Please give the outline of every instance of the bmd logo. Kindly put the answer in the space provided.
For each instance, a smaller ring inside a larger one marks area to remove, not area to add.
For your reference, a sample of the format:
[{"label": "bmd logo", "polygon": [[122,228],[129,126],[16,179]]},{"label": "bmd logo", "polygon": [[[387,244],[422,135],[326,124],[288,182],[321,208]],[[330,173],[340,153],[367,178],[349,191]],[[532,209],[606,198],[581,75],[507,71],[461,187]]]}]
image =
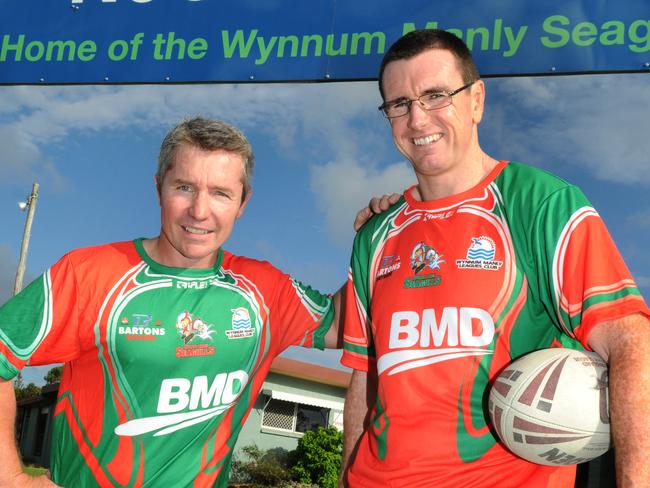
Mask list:
[{"label": "bmd logo", "polygon": [[390,352],[381,356],[377,364],[379,374],[386,371],[390,375],[411,369],[449,360],[463,357],[489,355],[493,352],[485,347],[492,343],[495,329],[493,319],[487,311],[478,308],[466,307],[446,307],[437,313],[434,308],[425,309],[420,313],[413,311],[402,311],[394,312],[391,319],[389,343]]},{"label": "bmd logo", "polygon": [[[186,378],[176,378],[164,379],[161,384],[157,407],[157,411],[160,415],[132,420],[120,425],[115,428],[115,434],[122,436],[134,436],[154,432],[154,436],[165,435],[199,423],[221,414],[233,405],[248,383],[248,374],[242,370],[232,372],[217,374],[210,384],[207,376],[197,376],[191,381]],[[186,412],[178,413],[184,410],[190,410]]]}]

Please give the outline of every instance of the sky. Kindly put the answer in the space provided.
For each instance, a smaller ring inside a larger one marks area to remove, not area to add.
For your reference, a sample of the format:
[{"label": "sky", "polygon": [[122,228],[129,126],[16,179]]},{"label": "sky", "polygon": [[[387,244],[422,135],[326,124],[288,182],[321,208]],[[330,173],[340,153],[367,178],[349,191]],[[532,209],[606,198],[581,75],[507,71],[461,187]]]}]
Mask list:
[{"label": "sky", "polygon": [[[0,223],[0,303],[11,297],[26,215],[16,204],[26,199],[35,180],[41,185],[29,243],[25,284],[40,275],[66,252],[77,247],[158,235],[159,213],[153,181],[159,144],[168,130],[186,116],[201,115],[222,119],[239,127],[251,141],[256,155],[252,199],[225,246],[231,252],[269,261],[296,278],[326,292],[334,292],[346,278],[356,212],[374,195],[403,190],[415,182],[409,163],[394,149],[388,124],[376,109],[381,100],[374,82],[334,83],[99,86],[0,86]],[[646,299],[650,296],[650,149],[648,73],[502,78],[486,79],[486,111],[478,132],[483,150],[497,159],[516,160],[548,170],[580,186],[602,216]],[[293,348],[286,353],[290,357],[340,368],[338,351],[320,353]],[[23,381],[39,383],[49,367],[26,368]]]}]

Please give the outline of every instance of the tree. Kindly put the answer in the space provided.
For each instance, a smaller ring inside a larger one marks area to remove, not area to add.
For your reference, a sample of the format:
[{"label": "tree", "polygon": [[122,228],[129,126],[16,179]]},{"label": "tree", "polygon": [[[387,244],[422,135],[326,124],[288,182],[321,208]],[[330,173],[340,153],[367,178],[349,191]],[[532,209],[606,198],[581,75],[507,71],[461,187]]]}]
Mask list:
[{"label": "tree", "polygon": [[22,372],[19,372],[17,376],[14,379],[14,389],[15,391],[22,390],[25,386],[23,381]]},{"label": "tree", "polygon": [[288,485],[290,480],[291,475],[287,465],[287,461],[288,453],[283,448],[277,448],[266,451],[259,448],[255,445],[251,445],[242,448],[242,452],[246,455],[246,460],[238,459],[234,459],[232,463],[231,481],[239,483],[244,483],[252,488],[271,487],[283,487]]},{"label": "tree", "polygon": [[16,400],[20,400],[22,399],[40,395],[41,393],[41,389],[33,383],[29,383],[26,387],[24,384],[24,380],[20,371],[16,377],[15,377],[13,386]]},{"label": "tree", "polygon": [[63,368],[63,366],[58,366],[50,369],[47,373],[43,378],[47,384],[54,384],[60,382]]},{"label": "tree", "polygon": [[291,454],[293,461],[292,473],[301,483],[313,483],[322,488],[337,488],[341,465],[343,438],[342,433],[333,427],[325,428],[320,427],[316,430],[306,432],[298,442],[297,448]]},{"label": "tree", "polygon": [[41,389],[33,383],[29,383],[26,387],[22,388],[19,390],[15,389],[16,399],[20,400],[37,396],[41,395]]}]

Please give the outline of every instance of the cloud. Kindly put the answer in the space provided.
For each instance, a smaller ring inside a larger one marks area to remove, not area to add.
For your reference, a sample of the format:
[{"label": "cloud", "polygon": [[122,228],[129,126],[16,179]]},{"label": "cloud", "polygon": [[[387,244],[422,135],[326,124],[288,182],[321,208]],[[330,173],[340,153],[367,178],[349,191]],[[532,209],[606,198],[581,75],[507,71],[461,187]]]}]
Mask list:
[{"label": "cloud", "polygon": [[486,140],[507,158],[514,157],[529,163],[555,168],[561,165],[571,165],[588,172],[597,179],[628,184],[650,185],[650,173],[647,168],[650,140],[647,136],[647,115],[650,111],[650,98],[647,91],[647,75],[619,75],[613,74],[551,77],[547,78],[513,78],[488,80],[486,117],[482,127],[482,140]]},{"label": "cloud", "polygon": [[[372,195],[401,190],[413,181],[410,168],[405,164],[393,164],[397,159],[386,123],[373,108],[380,104],[375,82],[354,83],[140,86],[1,87],[0,92],[0,143],[5,149],[0,156],[0,185],[22,185],[42,174],[62,187],[66,184],[60,173],[61,161],[52,160],[52,147],[65,148],[79,137],[128,129],[133,133],[146,130],[164,131],[184,116],[200,114],[221,118],[238,126],[245,132],[265,137],[263,143],[275,147],[287,163],[309,165],[311,175],[311,187],[334,241],[340,243],[347,242],[351,234],[349,219]],[[603,180],[646,185],[650,183],[650,173],[646,169],[650,140],[646,134],[650,100],[643,75],[601,75],[595,76],[528,77],[488,80],[486,119],[481,126],[481,139],[495,157],[511,158],[553,169],[561,165],[572,165]]]},{"label": "cloud", "polygon": [[[12,252],[8,246],[4,245],[0,245],[0,305],[13,296],[18,259]],[[26,271],[23,277],[23,287],[30,283],[35,277]]]},{"label": "cloud", "polygon": [[311,189],[315,193],[319,207],[325,214],[328,231],[333,241],[339,245],[346,246],[350,244],[353,232],[351,221],[356,212],[367,204],[371,197],[394,192],[401,192],[416,181],[410,164],[405,162],[391,164],[382,168],[363,164],[356,161],[344,160],[331,162],[323,165],[312,165],[311,170]]},{"label": "cloud", "polygon": [[[59,147],[64,151],[79,138],[128,129],[133,134],[146,130],[166,130],[182,117],[200,114],[221,118],[240,127],[243,131],[266,137],[264,143],[276,147],[286,163],[305,164],[305,160],[317,175],[337,179],[313,186],[321,209],[326,213],[329,229],[335,233],[335,240],[351,233],[349,219],[373,194],[403,190],[408,170],[398,171],[390,166],[380,170],[375,167],[392,145],[386,123],[377,111],[368,111],[380,103],[375,83],[325,83],[321,84],[281,84],[161,86],[92,86],[2,87],[0,93],[0,143],[5,149],[0,157],[0,184],[15,185],[34,180],[35,175],[46,175],[49,182],[58,182],[58,189],[65,188],[65,180],[60,169],[63,161],[52,161],[52,147]],[[346,217],[345,224],[339,219],[344,210]],[[337,183],[344,180],[350,183],[342,186]],[[347,170],[356,176],[345,175]]]},{"label": "cloud", "polygon": [[17,259],[10,250],[8,246],[0,245],[0,305],[12,296],[13,296],[14,284],[16,273]]},{"label": "cloud", "polygon": [[[363,83],[351,84],[296,84],[157,86],[91,86],[1,87],[0,92],[0,143],[5,149],[0,156],[0,181],[22,184],[45,170],[52,179],[58,176],[57,167],[61,162],[52,161],[44,154],[54,146],[72,143],[78,138],[94,133],[124,130],[168,129],[182,117],[201,114],[220,118],[246,129],[260,130],[271,138],[271,142],[291,152],[296,157],[306,149],[314,151],[328,144],[340,154],[346,153],[348,144],[347,130],[352,120],[377,102],[376,90],[368,90]],[[296,144],[296,134],[307,135],[317,143],[307,148]]]},{"label": "cloud", "polygon": [[646,209],[635,212],[626,218],[626,223],[637,228],[646,229],[650,229],[650,209]]}]

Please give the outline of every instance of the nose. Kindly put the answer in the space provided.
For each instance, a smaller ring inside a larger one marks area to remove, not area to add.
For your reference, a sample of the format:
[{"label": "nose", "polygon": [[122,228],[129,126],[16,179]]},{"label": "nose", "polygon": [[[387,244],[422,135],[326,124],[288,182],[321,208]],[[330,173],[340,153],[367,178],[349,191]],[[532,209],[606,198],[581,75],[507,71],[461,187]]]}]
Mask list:
[{"label": "nose", "polygon": [[204,220],[208,217],[209,209],[208,195],[202,192],[196,192],[193,197],[191,206],[189,208],[189,213],[192,218],[196,220]]},{"label": "nose", "polygon": [[424,109],[419,100],[416,100],[412,102],[408,116],[408,123],[409,127],[414,128],[418,128],[422,126],[428,119],[428,112]]}]

